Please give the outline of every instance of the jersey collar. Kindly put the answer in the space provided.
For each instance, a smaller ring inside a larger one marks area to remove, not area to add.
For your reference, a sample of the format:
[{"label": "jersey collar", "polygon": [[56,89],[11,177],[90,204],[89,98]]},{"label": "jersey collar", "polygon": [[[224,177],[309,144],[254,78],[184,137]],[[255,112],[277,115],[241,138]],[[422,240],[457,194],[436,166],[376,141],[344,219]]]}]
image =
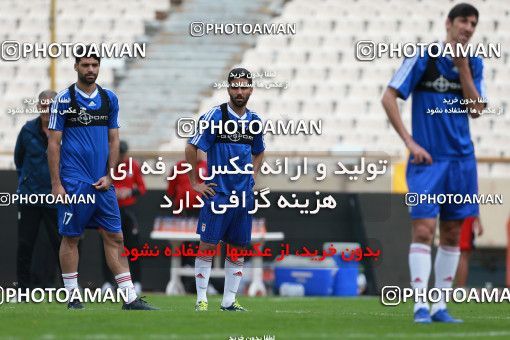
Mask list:
[{"label": "jersey collar", "polygon": [[96,89],[93,92],[93,93],[89,95],[79,89],[75,83],[74,87],[76,92],[77,92],[83,97],[88,99],[92,99],[95,98],[98,93],[98,89],[96,85]]},{"label": "jersey collar", "polygon": [[245,120],[246,119],[248,110],[246,109],[245,108],[245,113],[240,117],[237,113],[236,114],[227,102],[227,108],[229,113],[238,119],[243,120]]}]

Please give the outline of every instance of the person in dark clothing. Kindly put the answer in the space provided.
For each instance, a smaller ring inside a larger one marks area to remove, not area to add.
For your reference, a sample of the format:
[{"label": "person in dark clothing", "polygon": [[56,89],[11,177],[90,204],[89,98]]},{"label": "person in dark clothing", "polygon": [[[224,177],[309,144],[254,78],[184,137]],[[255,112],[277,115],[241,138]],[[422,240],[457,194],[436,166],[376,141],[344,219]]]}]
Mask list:
[{"label": "person in dark clothing", "polygon": [[[175,167],[171,167],[169,177],[175,177],[171,180],[168,180],[166,195],[170,198],[174,205],[175,209],[182,210],[180,214],[175,216],[187,218],[198,217],[201,209],[193,208],[193,206],[198,204],[200,195],[193,189],[188,175],[182,172],[187,164],[186,160],[181,160],[176,163]],[[197,155],[198,159],[197,166],[195,170],[199,183],[205,182],[199,176],[200,170],[206,177],[208,174],[207,170],[206,154],[198,149]],[[196,294],[195,277],[183,276],[181,279],[186,292],[192,294]],[[208,288],[210,294],[217,294],[217,290],[221,288],[224,282],[219,278],[211,278]],[[182,267],[193,267],[195,262],[195,258],[183,256],[181,262]],[[199,242],[186,242],[186,244],[191,244],[193,247],[198,246]],[[186,204],[186,195],[189,191],[189,204]],[[174,169],[179,173],[174,176]]]},{"label": "person in dark clothing", "polygon": [[[40,116],[27,122],[22,128],[17,138],[14,154],[14,160],[18,177],[18,194],[50,194],[52,190],[47,157],[49,113],[49,108],[57,93],[48,89],[39,94],[38,109]],[[58,251],[60,243],[57,227],[57,212],[54,206],[39,204],[18,204],[18,238],[17,261],[17,272],[18,288],[32,288],[33,282],[31,271],[33,251],[36,243],[40,225],[43,221],[56,260],[58,257]],[[45,270],[51,272],[51,266],[57,269],[58,261],[54,263],[47,263]]]},{"label": "person in dark clothing", "polygon": [[[199,209],[193,208],[193,206],[198,204],[200,195],[192,188],[188,175],[185,173],[181,173],[185,167],[186,160],[181,160],[170,170],[169,177],[176,177],[172,180],[169,179],[166,192],[168,197],[170,198],[174,205],[175,209],[182,210],[180,216],[183,217],[198,216],[200,211]],[[201,150],[198,154],[198,160],[197,167],[195,170],[197,178],[200,170],[207,177],[207,168],[206,155]],[[189,205],[181,206],[186,203],[186,195],[189,191]],[[178,174],[174,176],[174,170],[177,170]],[[199,182],[201,183],[204,181],[199,178]]]}]

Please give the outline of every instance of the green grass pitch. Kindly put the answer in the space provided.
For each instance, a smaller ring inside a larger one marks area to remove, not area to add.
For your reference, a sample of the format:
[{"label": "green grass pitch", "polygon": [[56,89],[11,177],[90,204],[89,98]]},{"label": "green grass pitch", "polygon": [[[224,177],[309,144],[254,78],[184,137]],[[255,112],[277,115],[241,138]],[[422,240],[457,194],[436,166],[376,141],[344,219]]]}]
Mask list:
[{"label": "green grass pitch", "polygon": [[339,339],[352,338],[363,339],[386,338],[390,339],[441,338],[483,339],[488,338],[510,338],[510,304],[459,304],[449,306],[453,316],[465,319],[465,324],[441,324],[417,325],[412,322],[412,305],[408,304],[395,307],[384,307],[376,297],[358,298],[281,298],[277,297],[257,298],[240,297],[239,301],[250,312],[223,312],[219,310],[220,297],[210,297],[209,302],[209,312],[199,313],[194,311],[195,296],[179,296],[149,295],[146,299],[155,306],[160,307],[161,311],[122,311],[120,304],[87,304],[85,310],[67,310],[65,305],[54,303],[31,304],[25,303],[0,305],[0,339],[25,338],[62,339],[219,339],[242,336],[246,339],[264,339],[264,335],[273,336],[277,339]]}]

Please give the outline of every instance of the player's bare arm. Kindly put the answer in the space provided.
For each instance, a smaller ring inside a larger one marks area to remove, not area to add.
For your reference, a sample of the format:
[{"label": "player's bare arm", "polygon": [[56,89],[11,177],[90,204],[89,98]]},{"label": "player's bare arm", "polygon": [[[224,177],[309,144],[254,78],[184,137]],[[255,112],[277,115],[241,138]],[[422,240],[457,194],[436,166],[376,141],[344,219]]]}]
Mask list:
[{"label": "player's bare arm", "polygon": [[201,183],[198,181],[196,169],[197,169],[198,157],[197,153],[199,149],[195,145],[187,144],[185,150],[185,155],[187,163],[191,165],[193,171],[189,171],[188,174],[193,190],[194,190],[201,195],[205,195],[207,197],[211,197],[215,195],[215,191],[213,187],[217,185],[214,183]]},{"label": "player's bare arm", "polygon": [[52,194],[56,196],[63,196],[67,194],[61,182],[60,177],[60,152],[62,136],[62,131],[54,130],[49,130],[48,147],[48,160],[51,179],[52,190]]},{"label": "player's bare arm", "polygon": [[119,137],[119,133],[117,128],[108,130],[109,146],[109,151],[108,170],[106,175],[100,178],[97,182],[93,184],[97,190],[108,190],[113,181],[111,177],[111,169],[115,168],[118,163],[119,159],[119,146],[120,142]]},{"label": "player's bare arm", "polygon": [[456,57],[458,58],[453,58],[453,62],[457,68],[459,72],[459,78],[461,83],[463,95],[464,99],[470,99],[470,101],[467,105],[471,118],[479,118],[484,107],[484,103],[480,103],[478,99],[480,95],[474,83],[472,74],[469,65],[468,59],[464,57]]},{"label": "player's bare arm", "polygon": [[262,162],[264,158],[264,152],[262,152],[260,153],[252,156],[253,172],[253,178],[256,179],[258,173],[261,167]]},{"label": "player's bare arm", "polygon": [[472,226],[474,234],[478,235],[476,236],[481,236],[483,233],[484,229],[479,216],[478,217],[477,216],[473,222]]},{"label": "player's bare arm", "polygon": [[387,115],[394,129],[399,135],[413,156],[412,163],[422,163],[431,164],[433,160],[430,154],[426,150],[416,143],[407,130],[401,118],[397,103],[397,99],[398,95],[396,90],[390,87],[387,87],[381,101]]}]

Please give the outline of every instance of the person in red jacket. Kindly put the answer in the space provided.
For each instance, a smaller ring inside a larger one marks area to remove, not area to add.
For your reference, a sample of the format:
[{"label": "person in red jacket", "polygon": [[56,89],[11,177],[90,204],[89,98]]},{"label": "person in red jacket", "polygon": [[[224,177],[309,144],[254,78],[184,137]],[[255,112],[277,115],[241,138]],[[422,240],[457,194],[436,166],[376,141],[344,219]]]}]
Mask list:
[{"label": "person in red jacket", "polygon": [[469,270],[469,261],[472,251],[475,248],[474,243],[475,236],[481,236],[483,233],[483,227],[480,220],[479,216],[472,216],[465,218],[462,224],[459,244],[461,253],[457,270],[456,275],[456,286],[461,288],[467,286],[467,282]]},{"label": "person in red jacket", "polygon": [[[118,166],[115,169],[113,184],[115,188],[117,198],[121,216],[122,231],[124,236],[125,247],[129,249],[135,248],[140,248],[138,229],[138,223],[132,207],[136,204],[138,197],[146,193],[146,187],[142,175],[140,165],[133,159],[131,160],[132,170],[129,167],[128,145],[126,141],[120,141],[119,150],[120,154]],[[141,270],[139,261],[129,262],[135,289],[139,295],[142,289],[141,282]],[[104,290],[112,287],[113,278],[111,276],[105,261],[103,261],[103,274],[106,282],[102,285]],[[118,171],[119,166],[124,164],[127,174],[123,179],[117,180],[114,178],[119,178],[123,176]]]},{"label": "person in red jacket", "polygon": [[[181,216],[197,216],[199,209],[193,210],[193,205],[198,203],[198,198],[200,195],[195,191],[192,188],[188,175],[185,173],[176,175],[175,179],[168,181],[167,195],[172,201],[175,210],[181,210],[181,204],[185,204],[182,210]],[[200,170],[205,177],[207,174],[207,164],[205,160],[205,154],[200,154],[200,157],[198,161],[196,170],[198,175]],[[178,172],[184,170],[186,161],[182,160],[176,163],[175,167]],[[189,192],[189,205],[186,205],[186,192]],[[168,177],[172,177],[174,171],[174,167],[172,167]],[[200,183],[204,181],[199,179]]]}]

